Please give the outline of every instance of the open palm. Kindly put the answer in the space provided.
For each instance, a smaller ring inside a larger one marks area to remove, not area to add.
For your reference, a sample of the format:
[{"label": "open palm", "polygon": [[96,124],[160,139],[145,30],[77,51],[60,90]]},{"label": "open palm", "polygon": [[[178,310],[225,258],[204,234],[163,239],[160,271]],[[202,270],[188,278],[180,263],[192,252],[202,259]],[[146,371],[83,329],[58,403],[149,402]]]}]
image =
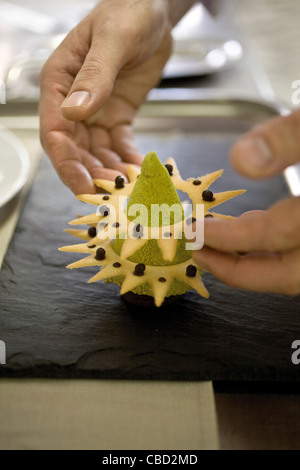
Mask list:
[{"label": "open palm", "polygon": [[[134,145],[131,125],[134,115],[148,93],[158,82],[163,68],[171,52],[171,36],[167,13],[161,8],[153,9],[153,2],[148,2],[148,9],[143,5],[142,16],[138,7],[132,8],[134,1],[125,0],[113,2],[118,11],[112,23],[111,5],[108,13],[105,0],[74,29],[69,34],[48,60],[43,69],[41,76],[41,98],[40,102],[41,140],[43,145],[62,181],[76,194],[95,192],[93,178],[103,178],[112,179],[121,173],[125,175],[127,163],[141,165],[142,156]],[[109,31],[105,26],[108,22],[105,15],[109,15]],[[149,15],[154,18],[149,22]]]}]

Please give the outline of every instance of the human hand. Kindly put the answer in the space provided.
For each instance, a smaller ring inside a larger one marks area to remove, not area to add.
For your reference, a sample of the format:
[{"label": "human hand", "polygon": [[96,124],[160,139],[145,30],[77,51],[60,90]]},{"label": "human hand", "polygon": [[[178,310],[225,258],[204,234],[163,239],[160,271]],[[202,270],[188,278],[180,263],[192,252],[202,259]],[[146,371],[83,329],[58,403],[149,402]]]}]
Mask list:
[{"label": "human hand", "polygon": [[[278,293],[288,295],[300,295],[300,197],[291,197],[277,203],[267,211],[252,211],[232,220],[210,219],[205,220],[205,247],[201,250],[194,252],[194,258],[198,265],[204,269],[211,272],[223,282],[231,287],[264,292]],[[266,178],[280,173],[287,167],[300,161],[300,109],[287,116],[275,118],[244,136],[233,148],[231,154],[231,160],[235,169],[244,176],[257,179]]]},{"label": "human hand", "polygon": [[126,175],[127,163],[141,165],[142,156],[134,145],[131,124],[136,111],[148,93],[158,83],[163,68],[171,52],[171,25],[169,19],[169,5],[167,0],[102,0],[88,16],[72,30],[50,57],[44,67],[41,74],[40,124],[41,142],[61,179],[75,194],[96,192],[93,179],[97,178],[112,179],[121,174]]}]

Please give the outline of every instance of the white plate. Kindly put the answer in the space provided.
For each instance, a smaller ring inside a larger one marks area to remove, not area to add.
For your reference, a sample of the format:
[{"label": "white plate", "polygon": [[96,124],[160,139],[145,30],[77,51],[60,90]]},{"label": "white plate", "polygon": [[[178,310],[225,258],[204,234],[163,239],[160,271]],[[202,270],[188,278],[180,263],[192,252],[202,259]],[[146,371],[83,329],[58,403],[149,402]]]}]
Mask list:
[{"label": "white plate", "polygon": [[173,54],[166,65],[163,72],[163,78],[179,78],[189,76],[198,76],[211,74],[229,68],[242,58],[243,54],[243,49],[241,43],[235,39],[225,38],[214,39],[209,37],[205,38],[201,38],[188,40],[181,40],[175,41]]},{"label": "white plate", "polygon": [[2,207],[10,201],[23,187],[27,180],[29,172],[29,157],[26,149],[20,140],[10,131],[4,128],[0,127],[0,207]]}]

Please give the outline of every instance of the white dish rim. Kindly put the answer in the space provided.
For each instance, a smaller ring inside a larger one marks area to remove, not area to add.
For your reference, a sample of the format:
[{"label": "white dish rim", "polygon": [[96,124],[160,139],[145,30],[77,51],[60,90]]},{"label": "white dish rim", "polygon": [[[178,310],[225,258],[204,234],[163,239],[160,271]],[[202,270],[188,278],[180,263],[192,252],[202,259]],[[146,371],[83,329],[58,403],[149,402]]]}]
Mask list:
[{"label": "white dish rim", "polygon": [[24,145],[18,137],[10,130],[4,126],[0,126],[0,140],[3,139],[14,148],[18,155],[20,159],[21,163],[21,169],[20,173],[14,182],[9,191],[1,196],[0,194],[0,208],[4,207],[4,206],[18,194],[24,186],[27,181],[29,173],[30,165],[30,159],[27,150]]}]

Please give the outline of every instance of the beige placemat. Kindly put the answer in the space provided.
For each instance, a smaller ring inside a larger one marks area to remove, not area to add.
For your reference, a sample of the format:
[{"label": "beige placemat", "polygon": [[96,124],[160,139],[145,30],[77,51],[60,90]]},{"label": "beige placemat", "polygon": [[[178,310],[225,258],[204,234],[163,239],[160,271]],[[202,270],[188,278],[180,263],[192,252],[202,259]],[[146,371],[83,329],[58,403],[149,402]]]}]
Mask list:
[{"label": "beige placemat", "polygon": [[116,450],[175,450],[216,449],[218,446],[213,395],[210,383],[185,382],[181,383],[175,382],[72,380],[2,379],[0,383],[0,449],[83,449]]},{"label": "beige placemat", "polygon": [[[168,450],[218,449],[218,438],[213,390],[210,382],[169,382],[85,380],[21,379],[2,379],[0,381],[0,449],[56,449],[149,450],[153,449]],[[0,268],[12,236],[41,154],[36,119],[27,120],[14,118],[7,121],[8,125],[25,144],[31,159],[31,177],[14,210],[0,226]],[[6,124],[0,119],[1,124]]]}]

